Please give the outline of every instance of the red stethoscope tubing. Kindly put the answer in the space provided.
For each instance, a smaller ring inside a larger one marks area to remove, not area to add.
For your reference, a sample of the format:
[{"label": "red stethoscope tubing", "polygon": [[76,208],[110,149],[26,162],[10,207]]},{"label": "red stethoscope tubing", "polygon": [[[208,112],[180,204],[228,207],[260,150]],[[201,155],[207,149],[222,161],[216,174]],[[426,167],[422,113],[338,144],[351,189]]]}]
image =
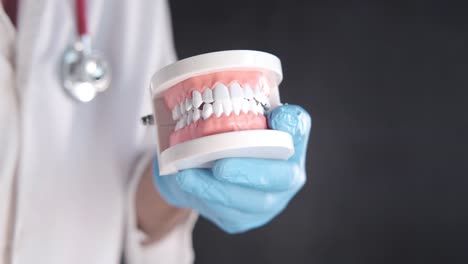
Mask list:
[{"label": "red stethoscope tubing", "polygon": [[87,21],[86,7],[87,1],[85,0],[75,0],[75,9],[76,23],[77,31],[80,37],[88,34]]},{"label": "red stethoscope tubing", "polygon": [[[88,34],[87,23],[87,17],[86,10],[87,0],[75,0],[75,10],[76,22],[77,32],[79,36],[83,36]],[[18,5],[19,0],[1,0],[6,12],[9,16],[14,25],[16,25]]]},{"label": "red stethoscope tubing", "polygon": [[17,24],[17,13],[19,4],[19,0],[2,0],[2,3],[5,11],[8,16],[9,16],[12,23],[15,27]]}]

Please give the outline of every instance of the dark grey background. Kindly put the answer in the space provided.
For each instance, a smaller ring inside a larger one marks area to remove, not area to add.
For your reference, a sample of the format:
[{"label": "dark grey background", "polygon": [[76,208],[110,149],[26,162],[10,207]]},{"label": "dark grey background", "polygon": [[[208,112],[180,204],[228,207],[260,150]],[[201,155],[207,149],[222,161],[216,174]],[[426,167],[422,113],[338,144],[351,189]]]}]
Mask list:
[{"label": "dark grey background", "polygon": [[172,6],[176,45],[180,58],[216,50],[235,49],[255,49],[272,52],[282,59],[285,77],[281,89],[282,101],[304,106],[313,115],[313,128],[308,157],[308,183],[286,210],[268,226],[242,235],[226,235],[206,221],[200,220],[196,227],[194,240],[198,263],[467,263],[468,259],[468,172],[468,139],[468,85],[468,24],[466,4],[443,1],[320,1],[252,0],[228,1],[212,0],[180,1],[172,0]]}]

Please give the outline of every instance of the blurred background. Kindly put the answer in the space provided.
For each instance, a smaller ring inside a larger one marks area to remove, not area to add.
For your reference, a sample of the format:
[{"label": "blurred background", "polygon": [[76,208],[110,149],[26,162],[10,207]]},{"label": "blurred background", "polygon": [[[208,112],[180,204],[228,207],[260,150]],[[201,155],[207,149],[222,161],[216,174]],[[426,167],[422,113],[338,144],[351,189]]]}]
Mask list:
[{"label": "blurred background", "polygon": [[171,4],[177,52],[180,58],[217,50],[234,49],[256,49],[270,52],[280,57],[284,68],[284,80],[280,88],[283,102],[302,105],[313,115],[313,127],[308,156],[308,181],[305,187],[282,214],[267,226],[241,235],[227,235],[201,218],[196,227],[194,240],[198,263],[467,263],[468,259],[468,139],[468,49],[467,2],[454,3],[447,1],[330,1],[241,0],[231,1],[207,0],[187,1],[171,0]]}]

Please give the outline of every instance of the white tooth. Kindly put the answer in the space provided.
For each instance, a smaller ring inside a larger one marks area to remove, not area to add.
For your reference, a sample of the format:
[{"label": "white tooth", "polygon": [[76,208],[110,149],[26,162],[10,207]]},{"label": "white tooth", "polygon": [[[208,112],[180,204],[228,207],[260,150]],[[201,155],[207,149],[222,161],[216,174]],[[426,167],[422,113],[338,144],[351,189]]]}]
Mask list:
[{"label": "white tooth", "polygon": [[[269,101],[265,94],[261,91],[259,87],[257,86],[254,91],[254,97],[260,104],[265,106],[265,107],[269,108]],[[263,112],[263,107],[262,110]]]},{"label": "white tooth", "polygon": [[239,98],[244,98],[244,94],[241,87],[240,86],[237,82],[233,82],[235,83],[232,83],[229,90],[231,99],[233,100]]},{"label": "white tooth", "polygon": [[209,118],[213,113],[213,108],[211,104],[204,104],[202,111],[202,116],[203,120],[205,120]]},{"label": "white tooth", "polygon": [[187,115],[185,115],[181,117],[181,121],[182,127],[185,127],[187,124]]},{"label": "white tooth", "polygon": [[180,120],[176,123],[175,130],[176,131],[182,128],[183,126],[183,120],[182,119]]},{"label": "white tooth", "polygon": [[264,94],[268,94],[270,93],[270,89],[269,84],[265,81],[266,82],[262,82],[263,89],[262,89],[264,92]]},{"label": "white tooth", "polygon": [[232,104],[230,100],[222,100],[221,103],[222,104],[222,108],[226,116],[228,116],[232,113],[233,109],[233,102]]},{"label": "white tooth", "polygon": [[268,103],[268,99],[265,94],[261,93],[258,97],[258,99],[257,99],[262,105],[266,105]]},{"label": "white tooth", "polygon": [[205,88],[205,89],[202,95],[203,102],[208,103],[212,103],[214,101],[213,98],[212,90],[209,88]]},{"label": "white tooth", "polygon": [[175,121],[179,119],[180,115],[180,110],[177,104],[173,109],[172,112],[172,119]]},{"label": "white tooth", "polygon": [[213,104],[213,111],[216,117],[220,117],[223,112],[223,106],[221,102],[219,101],[215,101]]},{"label": "white tooth", "polygon": [[189,111],[193,108],[192,101],[190,98],[186,98],[185,102],[185,106],[184,106],[186,111]]},{"label": "white tooth", "polygon": [[187,125],[191,124],[193,121],[193,111],[189,111],[188,115],[187,116]]},{"label": "white tooth", "polygon": [[261,99],[263,94],[258,86],[257,85],[254,89],[253,93],[254,97],[257,101],[261,101],[259,100]]},{"label": "white tooth", "polygon": [[176,106],[180,109],[179,110],[180,116],[184,115],[186,113],[185,109],[185,105],[184,102],[182,102]]},{"label": "white tooth", "polygon": [[249,85],[245,85],[244,88],[244,98],[251,100],[253,97],[253,92]]},{"label": "white tooth", "polygon": [[259,104],[257,104],[257,112],[258,114],[262,114],[263,116],[264,112],[264,108]]},{"label": "white tooth", "polygon": [[203,102],[203,101],[201,93],[196,90],[195,89],[192,93],[192,101],[194,108],[199,108],[200,106]]},{"label": "white tooth", "polygon": [[248,100],[244,99],[242,101],[242,112],[246,114],[247,114],[250,109],[249,102]]},{"label": "white tooth", "polygon": [[213,91],[214,102],[215,101],[229,100],[229,93],[228,89],[224,84],[218,83],[215,87]]},{"label": "white tooth", "polygon": [[249,110],[255,114],[259,113],[256,111],[258,110],[256,102],[254,100],[250,100],[249,103]]},{"label": "white tooth", "polygon": [[177,123],[175,129],[176,131],[184,127],[185,127],[186,123],[186,119],[185,116],[182,116],[180,120]]},{"label": "white tooth", "polygon": [[266,102],[262,104],[264,108],[269,109],[271,106],[268,100],[266,100]]},{"label": "white tooth", "polygon": [[232,108],[235,114],[238,115],[239,115],[240,112],[242,108],[242,104],[244,100],[245,99],[239,99],[237,98],[232,100]]},{"label": "white tooth", "polygon": [[200,119],[201,111],[197,108],[195,108],[193,112],[193,117],[192,115],[193,121],[194,122],[195,122],[199,120]]},{"label": "white tooth", "polygon": [[229,91],[227,87],[224,84],[218,83],[215,87],[213,91],[213,95],[214,99],[213,108],[215,114],[218,118],[221,115],[223,111],[228,116],[231,114],[232,110],[232,105],[230,101]]},{"label": "white tooth", "polygon": [[[240,112],[242,107],[242,101],[244,97],[244,94],[241,87],[240,86],[237,82],[233,82],[235,83],[232,83],[229,90],[232,104],[232,108],[235,114],[238,115],[239,115]],[[225,107],[223,111],[228,112]]]}]

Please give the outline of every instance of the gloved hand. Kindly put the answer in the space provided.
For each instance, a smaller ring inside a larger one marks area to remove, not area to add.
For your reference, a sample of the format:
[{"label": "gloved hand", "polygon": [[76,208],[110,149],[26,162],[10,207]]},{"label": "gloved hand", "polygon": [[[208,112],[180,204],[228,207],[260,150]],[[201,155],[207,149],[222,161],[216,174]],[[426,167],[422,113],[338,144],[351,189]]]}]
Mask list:
[{"label": "gloved hand", "polygon": [[156,165],[154,178],[158,189],[162,197],[173,206],[193,209],[228,233],[240,233],[265,224],[281,212],[306,181],[305,162],[306,149],[311,126],[311,119],[309,115],[303,108],[293,105],[283,105],[273,110],[267,117],[270,128],[287,132],[291,134],[294,142],[295,154],[287,161],[247,158],[228,158],[217,161],[212,169],[190,169],[181,171],[174,175],[160,177]]}]

